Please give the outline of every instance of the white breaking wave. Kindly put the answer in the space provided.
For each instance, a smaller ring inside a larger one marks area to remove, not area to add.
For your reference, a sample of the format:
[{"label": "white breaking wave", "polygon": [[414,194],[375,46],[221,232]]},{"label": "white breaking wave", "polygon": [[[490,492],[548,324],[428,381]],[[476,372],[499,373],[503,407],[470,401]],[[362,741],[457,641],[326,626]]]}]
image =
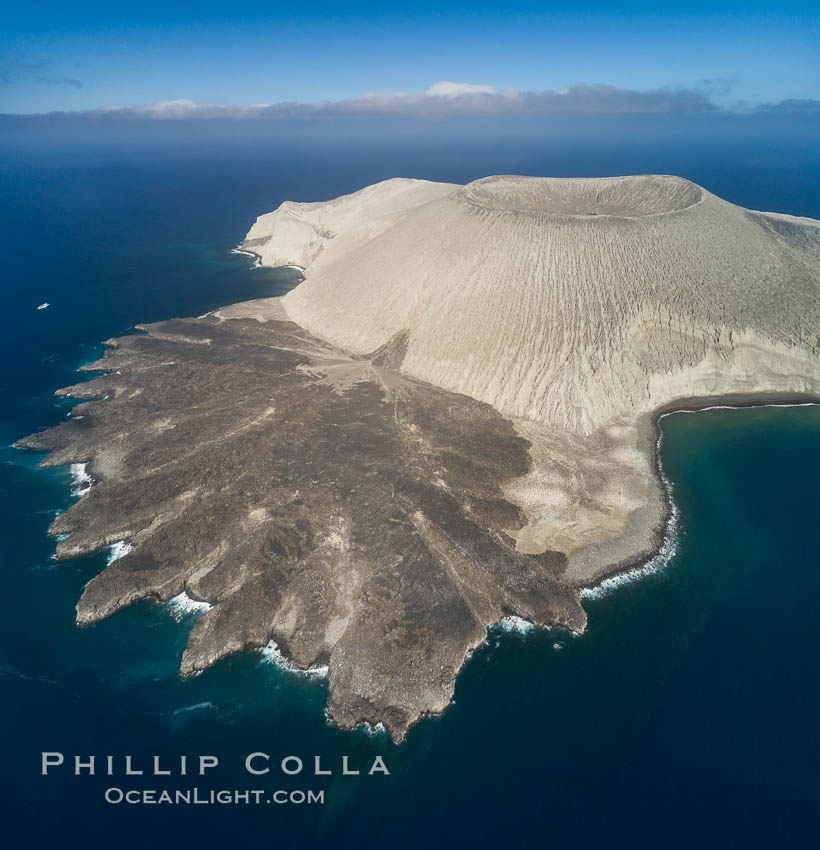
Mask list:
[{"label": "white breaking wave", "polygon": [[238,247],[231,250],[231,253],[243,255],[252,257],[256,260],[251,268],[254,269],[261,267],[261,258],[256,254],[252,252],[242,250],[242,249]]},{"label": "white breaking wave", "polygon": [[[235,247],[237,248],[231,249],[231,253],[247,256],[255,258],[255,262],[251,268],[256,269],[262,267],[262,261],[260,256],[252,252],[243,250],[239,247]],[[293,263],[289,263],[279,267],[296,270],[300,272],[304,272],[306,267]]]},{"label": "white breaking wave", "polygon": [[107,563],[109,565],[133,550],[133,545],[125,541],[119,541],[110,546]]},{"label": "white breaking wave", "polygon": [[[602,598],[622,586],[659,572],[667,567],[677,551],[681,531],[680,522],[680,511],[673,498],[673,487],[663,470],[659,459],[658,463],[661,480],[665,489],[670,510],[662,544],[657,554],[642,565],[634,567],[605,579],[596,586],[581,589],[581,598]],[[793,407],[809,407],[818,406],[816,402],[772,402],[768,403],[735,405],[729,404],[717,404],[702,408],[674,410],[660,416],[659,421],[667,417],[682,414],[693,414],[713,410],[741,410],[750,408]],[[663,436],[660,432],[656,445],[657,454],[660,459]]]},{"label": "white breaking wave", "polygon": [[693,409],[683,409],[670,412],[661,415],[660,419],[680,413],[696,413],[713,410],[739,410],[757,408],[774,408],[783,407],[787,408],[796,407],[809,407],[820,406],[817,402],[808,401],[810,402],[799,402],[785,403],[776,402],[757,404],[731,405],[730,404],[716,405]]},{"label": "white breaking wave", "polygon": [[635,581],[660,572],[667,566],[677,550],[677,538],[669,536],[664,538],[663,544],[655,557],[649,559],[646,563],[605,579],[594,587],[586,587],[581,590],[581,599],[601,599],[626,584],[630,584]]},{"label": "white breaking wave", "polygon": [[[539,626],[519,616],[509,615],[490,625],[487,637],[482,645],[497,648],[500,644],[500,633],[512,634],[524,637],[537,632],[547,632],[554,631],[556,627],[548,626]],[[555,650],[564,648],[565,644],[561,642],[557,642],[552,644]],[[472,657],[472,649],[465,657],[465,663]]]},{"label": "white breaking wave", "polygon": [[535,630],[536,626],[532,623],[520,617],[511,615],[504,617],[498,621],[498,626],[502,631],[515,633],[523,635],[531,632]]},{"label": "white breaking wave", "polygon": [[206,602],[195,600],[189,597],[185,591],[172,598],[167,604],[167,609],[177,622],[181,622],[185,617],[192,615],[197,615],[211,610],[212,605]]},{"label": "white breaking wave", "polygon": [[[673,486],[663,470],[660,460],[663,436],[661,431],[656,444],[659,474],[666,493],[667,502],[670,507],[663,539],[660,549],[654,556],[643,564],[629,569],[605,579],[595,586],[581,589],[581,598],[602,598],[622,586],[659,572],[666,568],[676,553],[680,535],[680,513],[673,495]],[[660,415],[659,420],[676,413],[675,412]]]},{"label": "white breaking wave", "polygon": [[[363,732],[368,737],[375,737],[389,734],[387,728],[381,720],[374,725],[366,721],[362,721],[357,725],[356,729]],[[330,716],[328,708],[325,706],[324,713],[325,722],[328,727],[334,728],[338,728],[336,723]],[[450,704],[456,704],[453,699]]]},{"label": "white breaking wave", "polygon": [[369,737],[373,737],[387,734],[387,729],[383,722],[379,722],[373,725],[366,721],[363,721],[358,727]]},{"label": "white breaking wave", "polygon": [[75,463],[70,465],[70,472],[72,479],[71,495],[81,497],[89,492],[94,482],[92,478],[87,472],[87,464],[83,463]]},{"label": "white breaking wave", "polygon": [[284,656],[275,641],[271,640],[261,651],[262,659],[265,663],[269,663],[289,672],[310,678],[319,678],[326,677],[328,672],[328,665],[313,665],[306,669],[300,668]]}]

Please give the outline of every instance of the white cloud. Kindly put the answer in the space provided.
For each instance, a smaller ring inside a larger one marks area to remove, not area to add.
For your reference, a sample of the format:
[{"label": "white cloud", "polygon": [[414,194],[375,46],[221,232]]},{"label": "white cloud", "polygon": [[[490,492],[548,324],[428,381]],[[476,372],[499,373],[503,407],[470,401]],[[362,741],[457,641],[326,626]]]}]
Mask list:
[{"label": "white cloud", "polygon": [[162,119],[209,118],[244,118],[260,117],[270,110],[276,110],[277,106],[266,104],[255,104],[243,106],[234,106],[214,104],[201,104],[189,99],[175,99],[146,105],[108,105],[95,110],[90,114],[105,116],[124,117],[129,116]]},{"label": "white cloud", "polygon": [[114,113],[126,111],[157,117],[185,117],[197,113],[205,107],[191,100],[185,99],[179,99],[158,102],[151,105],[113,105],[100,108],[97,112],[102,113]]},{"label": "white cloud", "polygon": [[452,98],[468,94],[496,94],[497,90],[493,86],[485,85],[475,85],[467,83],[462,83],[446,81],[441,81],[436,83],[426,90],[425,95],[427,96]]}]

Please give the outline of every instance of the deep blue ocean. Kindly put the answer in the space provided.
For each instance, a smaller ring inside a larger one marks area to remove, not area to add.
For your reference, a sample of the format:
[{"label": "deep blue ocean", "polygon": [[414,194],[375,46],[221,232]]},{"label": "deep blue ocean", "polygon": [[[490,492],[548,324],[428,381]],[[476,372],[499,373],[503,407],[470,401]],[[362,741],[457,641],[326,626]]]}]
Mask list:
[{"label": "deep blue ocean", "polygon": [[[493,173],[575,176],[652,172],[680,174],[743,206],[820,217],[820,156],[816,145],[782,138],[677,139],[674,135],[659,141],[561,141],[378,144],[326,138],[308,144],[164,141],[98,145],[80,142],[0,145],[0,234],[3,327],[0,336],[0,613],[1,843],[10,848],[199,847],[416,848],[523,846],[543,848],[812,848],[820,836],[820,557],[817,553],[820,407],[719,410],[664,418],[663,462],[682,515],[677,551],[662,571],[587,602],[590,630],[580,638],[558,633],[504,633],[494,627],[459,677],[454,703],[443,717],[422,721],[399,748],[379,734],[341,733],[325,722],[326,682],[296,676],[252,653],[230,658],[195,679],[181,680],[175,674],[193,615],[176,619],[166,606],[143,602],[89,629],[74,627],[74,607],[83,587],[105,565],[106,553],[58,564],[46,532],[53,517],[71,503],[69,470],[38,470],[39,456],[8,447],[15,439],[65,418],[72,403],[52,397],[55,389],[76,382],[75,368],[99,357],[104,339],[130,332],[136,323],[203,313],[225,303],[283,292],[294,283],[292,273],[252,269],[250,258],[230,253],[256,217],[286,199],[322,200],[395,175],[463,182]],[[74,777],[67,769],[40,776],[40,752],[133,755],[135,766],[146,766],[152,756],[217,755],[221,766],[205,777]],[[112,805],[102,797],[110,788],[325,789],[325,805]],[[318,754],[334,776],[248,776],[242,759],[253,751],[302,757],[309,768]],[[355,769],[382,754],[391,776],[339,776],[343,753]]]}]

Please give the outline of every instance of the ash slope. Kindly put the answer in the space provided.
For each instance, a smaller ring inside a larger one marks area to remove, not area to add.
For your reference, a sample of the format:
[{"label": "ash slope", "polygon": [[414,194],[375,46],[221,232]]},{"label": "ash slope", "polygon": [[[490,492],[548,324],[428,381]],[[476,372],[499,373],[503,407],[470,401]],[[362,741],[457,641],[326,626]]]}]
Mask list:
[{"label": "ash slope", "polygon": [[507,532],[524,524],[523,512],[504,498],[499,482],[529,469],[528,445],[503,417],[486,404],[399,375],[389,366],[403,347],[401,339],[367,359],[354,359],[284,320],[265,321],[211,318],[169,321],[144,327],[148,334],[113,340],[103,360],[89,367],[117,372],[60,392],[78,397],[110,397],[74,408],[83,417],[20,441],[22,447],[52,451],[45,465],[87,462],[97,485],[53,524],[52,533],[71,535],[57,544],[58,558],[73,557],[125,539],[135,547],[88,584],[77,607],[78,623],[89,624],[142,597],[167,600],[183,591],[214,605],[194,626],[181,664],[184,674],[202,670],[227,654],[277,641],[299,667],[329,662],[329,715],[344,727],[381,720],[398,739],[420,715],[445,709],[466,654],[486,637],[486,625],[508,614],[582,631],[586,620],[577,591],[559,582],[566,560],[560,552],[521,555]]},{"label": "ash slope", "polygon": [[78,621],[90,623],[143,596],[170,598],[183,590],[214,605],[194,626],[182,663],[184,673],[200,670],[226,654],[277,640],[299,666],[329,662],[329,714],[342,725],[382,721],[399,738],[420,715],[444,709],[466,653],[483,639],[488,624],[507,614],[581,631],[585,621],[578,590],[657,551],[666,511],[656,467],[654,418],[661,409],[718,398],[746,401],[820,397],[818,269],[820,265],[820,222],[742,210],[677,177],[648,176],[594,180],[494,177],[461,186],[404,180],[387,181],[325,204],[286,204],[256,222],[243,246],[268,264],[305,266],[305,281],[285,297],[235,304],[206,319],[176,320],[146,327],[147,334],[114,341],[98,368],[117,372],[62,392],[110,399],[79,406],[83,418],[20,441],[20,446],[51,451],[47,465],[86,461],[98,484],[52,526],[62,558],[128,539],[135,547],[90,583],[78,605]]},{"label": "ash slope", "polygon": [[[266,264],[275,245],[279,256],[299,255],[303,241],[290,242],[283,223],[298,220],[315,234],[304,282],[281,300],[290,318],[311,332],[353,352],[371,351],[402,331],[408,338],[400,372],[489,403],[509,419],[532,444],[531,472],[505,487],[508,496],[523,507],[529,522],[515,535],[520,551],[560,550],[568,556],[567,582],[581,585],[652,553],[665,510],[654,462],[654,414],[683,400],[817,398],[820,391],[820,221],[749,211],[724,201],[688,180],[670,176],[645,175],[596,179],[565,179],[494,176],[461,187],[424,183],[413,190],[413,204],[396,213],[397,187],[413,181],[388,181],[365,190],[323,205],[286,205],[257,221],[247,237]],[[381,216],[377,195],[387,199]]]},{"label": "ash slope", "polygon": [[[306,266],[305,282],[283,298],[289,317],[313,333],[357,354],[375,350],[399,332],[409,332],[402,372],[489,403],[505,414],[588,435],[618,415],[650,411],[680,396],[737,391],[739,379],[750,389],[817,390],[820,262],[820,222],[748,212],[686,180],[663,176],[586,179],[488,177],[462,187],[424,183],[426,202],[395,213],[393,181],[369,188],[365,205],[357,193],[318,209],[289,205],[258,221],[248,236],[266,264],[273,244],[281,255],[298,254],[302,243],[278,237],[282,222],[319,220],[327,241]],[[374,199],[377,191],[386,195],[384,216]]]}]

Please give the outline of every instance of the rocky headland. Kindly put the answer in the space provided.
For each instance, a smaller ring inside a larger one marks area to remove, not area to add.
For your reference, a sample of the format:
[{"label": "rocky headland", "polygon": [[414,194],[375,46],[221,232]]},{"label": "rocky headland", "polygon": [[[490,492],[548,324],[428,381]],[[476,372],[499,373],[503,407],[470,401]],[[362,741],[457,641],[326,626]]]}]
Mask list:
[{"label": "rocky headland", "polygon": [[110,341],[104,358],[86,368],[107,374],[58,392],[85,400],[65,424],[20,440],[18,446],[50,452],[43,465],[85,463],[95,486],[53,524],[59,558],[69,558],[124,541],[132,547],[87,586],[77,606],[77,622],[89,624],[142,597],[168,600],[182,592],[213,605],[193,626],[181,670],[196,673],[226,655],[276,642],[297,667],[328,664],[330,717],[344,727],[381,722],[399,739],[420,716],[445,709],[466,655],[485,638],[488,624],[508,615],[583,632],[582,589],[654,555],[660,544],[668,510],[656,460],[657,415],[682,406],[820,399],[820,221],[742,209],[683,179],[668,176],[559,179],[500,176],[460,185],[393,179],[326,203],[287,203],[257,220],[241,247],[269,266],[299,265],[306,279],[285,297],[238,303],[201,319],[176,319],[142,327],[143,333]]}]

